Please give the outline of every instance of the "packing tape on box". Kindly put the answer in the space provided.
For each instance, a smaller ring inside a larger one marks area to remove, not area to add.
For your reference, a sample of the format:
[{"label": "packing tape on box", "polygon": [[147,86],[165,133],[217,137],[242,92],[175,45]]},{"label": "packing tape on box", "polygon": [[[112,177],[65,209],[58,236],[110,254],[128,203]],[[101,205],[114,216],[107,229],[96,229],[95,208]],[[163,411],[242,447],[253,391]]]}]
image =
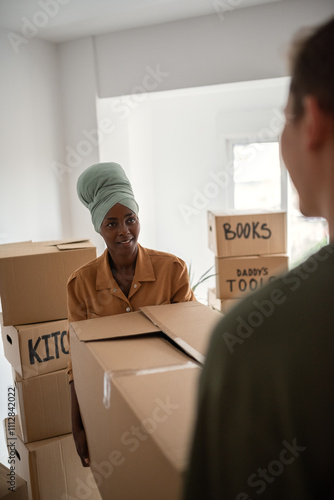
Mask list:
[{"label": "packing tape on box", "polygon": [[174,337],[174,341],[189,354],[195,359],[202,364],[204,364],[205,358],[205,356],[200,353],[186,342],[182,339],[178,337]]},{"label": "packing tape on box", "polygon": [[103,400],[103,404],[107,410],[108,409],[110,408],[110,402],[111,384],[111,380],[113,376],[113,374],[109,371],[108,371],[104,373],[104,383]]},{"label": "packing tape on box", "polygon": [[110,409],[111,385],[112,379],[122,376],[134,376],[150,374],[155,373],[159,373],[171,371],[175,371],[183,369],[188,369],[191,367],[199,367],[194,361],[189,361],[180,365],[175,365],[157,368],[144,369],[136,370],[125,370],[116,374],[116,375],[110,371],[106,371],[104,374],[104,383],[103,400],[103,404],[106,409]]}]

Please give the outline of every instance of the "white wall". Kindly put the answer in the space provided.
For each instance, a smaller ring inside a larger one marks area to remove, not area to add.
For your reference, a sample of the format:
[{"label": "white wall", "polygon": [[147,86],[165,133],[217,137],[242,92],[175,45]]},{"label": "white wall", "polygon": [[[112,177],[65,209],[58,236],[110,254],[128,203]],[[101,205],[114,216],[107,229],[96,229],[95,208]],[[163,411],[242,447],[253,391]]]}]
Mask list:
[{"label": "white wall", "polygon": [[[152,26],[116,32],[96,37],[97,62],[100,98],[140,92],[144,86],[149,91],[159,91],[282,76],[287,75],[285,60],[285,52],[293,34],[302,26],[321,22],[334,14],[333,0],[284,0],[270,4],[232,10],[235,2],[216,2],[215,5],[229,5],[231,10],[210,15]],[[154,70],[158,67],[165,74],[153,80],[148,67]]]},{"label": "white wall", "polygon": [[50,161],[60,153],[62,146],[62,119],[60,111],[60,99],[57,63],[57,49],[54,44],[37,40],[31,40],[16,53],[9,42],[6,31],[0,29],[0,59],[1,63],[0,124],[1,141],[0,160],[0,243],[29,239],[58,239],[62,233],[58,187]]},{"label": "white wall", "polygon": [[96,108],[96,77],[93,41],[91,37],[88,37],[58,45],[60,79],[62,100],[64,144],[63,154],[64,162],[59,161],[58,170],[59,174],[58,178],[61,194],[61,207],[63,223],[63,237],[68,238],[74,238],[89,237],[99,248],[99,254],[103,247],[100,236],[95,233],[90,220],[89,211],[79,202],[76,192],[76,182],[81,172],[90,165],[99,161],[98,152]]}]

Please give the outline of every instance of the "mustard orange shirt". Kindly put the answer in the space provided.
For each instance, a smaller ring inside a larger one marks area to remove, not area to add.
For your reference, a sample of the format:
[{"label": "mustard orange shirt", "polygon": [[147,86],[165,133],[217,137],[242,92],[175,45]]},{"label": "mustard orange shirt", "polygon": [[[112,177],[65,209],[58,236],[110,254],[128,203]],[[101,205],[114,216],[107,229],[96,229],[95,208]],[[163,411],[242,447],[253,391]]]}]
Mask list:
[{"label": "mustard orange shirt", "polygon": [[[67,286],[68,312],[68,318],[70,322],[135,311],[144,306],[166,304],[196,300],[189,283],[189,277],[186,265],[183,260],[171,254],[144,248],[138,244],[138,251],[134,276],[128,297],[125,296],[114,278],[109,265],[108,249],[99,257],[81,267],[70,276]],[[73,379],[72,375],[71,362],[69,362],[68,370],[69,380]]]}]

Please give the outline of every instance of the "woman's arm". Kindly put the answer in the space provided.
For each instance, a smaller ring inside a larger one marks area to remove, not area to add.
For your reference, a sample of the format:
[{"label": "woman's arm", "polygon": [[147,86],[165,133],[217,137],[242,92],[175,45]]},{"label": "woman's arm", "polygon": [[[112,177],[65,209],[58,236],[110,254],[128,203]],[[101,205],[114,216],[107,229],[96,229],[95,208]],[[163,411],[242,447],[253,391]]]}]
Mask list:
[{"label": "woman's arm", "polygon": [[173,303],[191,301],[195,301],[196,299],[189,282],[189,276],[187,267],[184,261],[178,258],[176,263],[174,261],[172,278],[173,294],[171,298],[171,302]]},{"label": "woman's arm", "polygon": [[75,389],[74,382],[72,381],[70,382],[71,394],[71,404],[72,426],[72,431],[77,451],[78,454],[84,467],[89,467],[89,456],[86,435],[84,427],[82,421],[79,406]]},{"label": "woman's arm", "polygon": [[[71,395],[71,407],[72,429],[73,436],[78,454],[84,467],[89,467],[89,457],[88,448],[85,430],[83,425],[73,379],[71,356],[71,350],[70,348],[67,373],[68,373]],[[67,286],[67,295],[68,317],[69,321],[79,321],[87,318],[83,300],[81,296],[82,287],[80,287],[79,279],[75,276],[75,272],[69,279]],[[68,334],[69,346],[70,347],[70,340]]]}]

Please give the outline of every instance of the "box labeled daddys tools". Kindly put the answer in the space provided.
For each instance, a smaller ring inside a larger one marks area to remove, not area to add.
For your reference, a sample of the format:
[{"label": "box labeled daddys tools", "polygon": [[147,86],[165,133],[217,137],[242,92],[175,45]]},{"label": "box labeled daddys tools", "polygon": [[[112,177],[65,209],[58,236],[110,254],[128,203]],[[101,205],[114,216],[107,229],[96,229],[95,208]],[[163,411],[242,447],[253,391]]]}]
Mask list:
[{"label": "box labeled daddys tools", "polygon": [[257,290],[267,282],[273,279],[288,268],[288,255],[278,255],[251,256],[228,258],[216,258],[215,262],[217,274],[216,279],[216,292],[218,298],[230,299],[241,298],[250,292]]}]

